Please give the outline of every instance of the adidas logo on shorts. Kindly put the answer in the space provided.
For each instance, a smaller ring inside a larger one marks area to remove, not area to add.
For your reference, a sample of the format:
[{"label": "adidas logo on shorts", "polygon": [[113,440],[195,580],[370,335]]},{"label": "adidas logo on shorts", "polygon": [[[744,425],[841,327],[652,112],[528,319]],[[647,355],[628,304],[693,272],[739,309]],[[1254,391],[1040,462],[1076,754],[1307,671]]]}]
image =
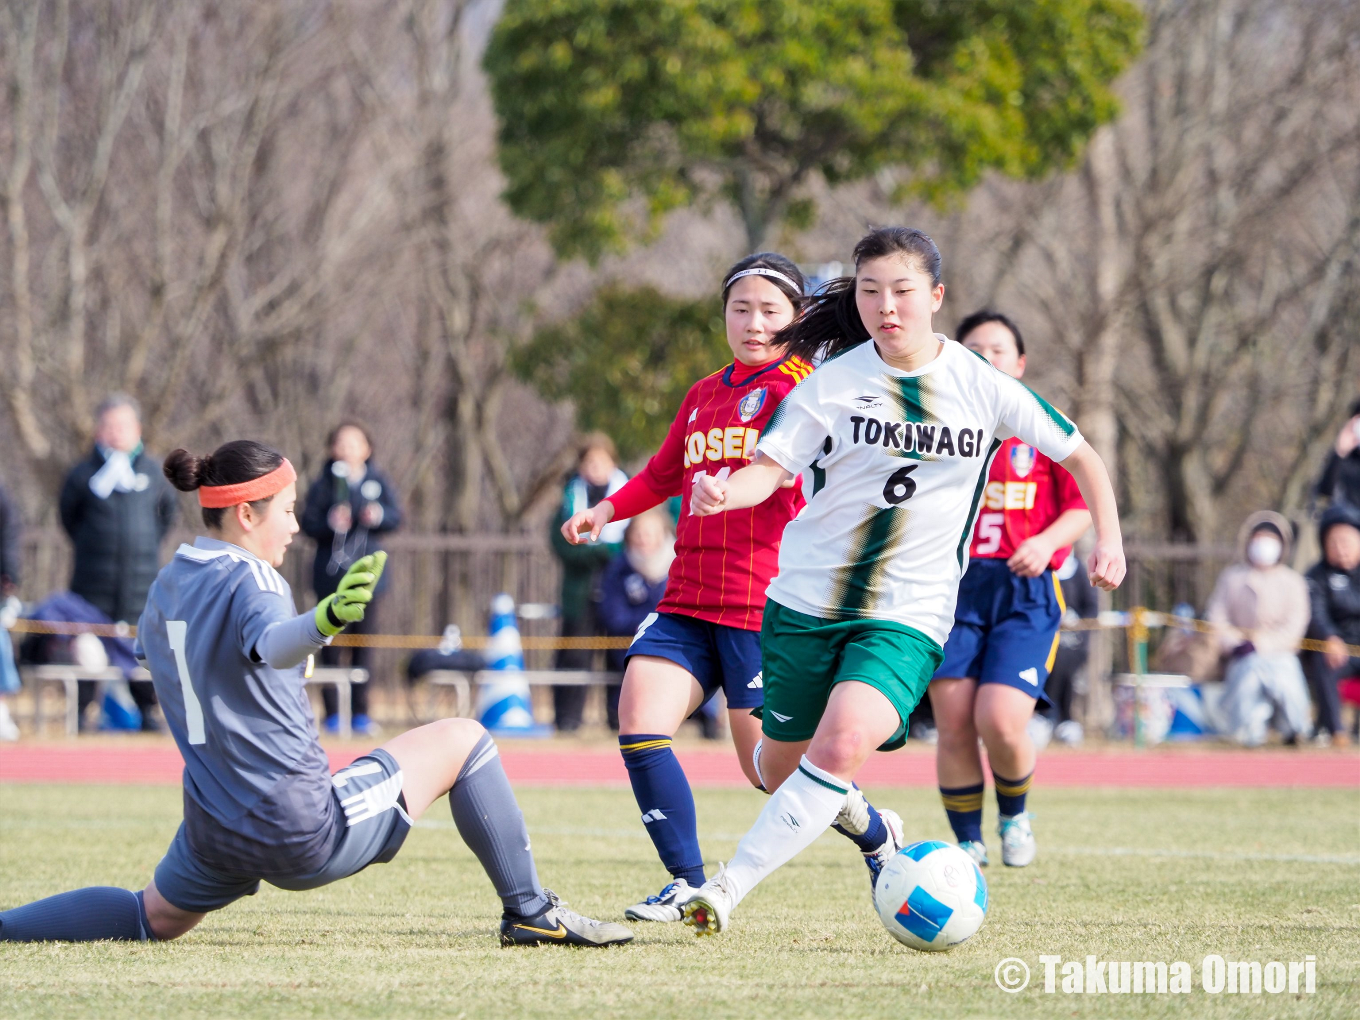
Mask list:
[{"label": "adidas logo on shorts", "polygon": [[1036,686],[1038,685],[1038,681],[1037,668],[1031,667],[1019,672],[1019,678],[1027,683]]},{"label": "adidas logo on shorts", "polygon": [[763,689],[763,671],[761,671],[746,685],[750,689]]},{"label": "adidas logo on shorts", "polygon": [[640,818],[644,824],[654,821],[665,820],[667,816],[658,808],[643,814]]}]

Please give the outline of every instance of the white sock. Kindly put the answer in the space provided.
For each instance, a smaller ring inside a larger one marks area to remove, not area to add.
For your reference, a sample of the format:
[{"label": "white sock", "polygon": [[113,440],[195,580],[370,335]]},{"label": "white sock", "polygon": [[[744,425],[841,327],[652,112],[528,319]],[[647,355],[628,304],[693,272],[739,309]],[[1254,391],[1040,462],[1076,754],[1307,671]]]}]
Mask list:
[{"label": "white sock", "polygon": [[726,876],[736,895],[734,906],[763,879],[814,842],[834,821],[845,803],[850,784],[812,764],[804,755],[798,768],[772,795],[755,823],[739,843],[736,854],[726,868]]}]

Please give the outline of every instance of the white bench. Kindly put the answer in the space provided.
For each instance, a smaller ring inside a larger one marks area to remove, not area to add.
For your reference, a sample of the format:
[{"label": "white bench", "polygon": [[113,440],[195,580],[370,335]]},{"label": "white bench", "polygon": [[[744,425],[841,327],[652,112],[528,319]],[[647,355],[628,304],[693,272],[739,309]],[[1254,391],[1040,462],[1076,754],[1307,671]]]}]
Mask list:
[{"label": "white bench", "polygon": [[[58,683],[63,685],[65,697],[65,731],[67,736],[76,736],[79,730],[78,685],[81,681],[108,682],[125,680],[123,671],[116,667],[93,668],[70,664],[49,664],[21,667],[21,676],[33,691],[35,732],[40,736],[44,733],[46,722],[43,693],[45,684]],[[340,735],[348,738],[352,733],[352,685],[368,682],[368,670],[357,668],[353,669],[318,667],[305,682],[309,684],[332,684],[336,687]],[[149,681],[152,675],[144,668],[139,667],[130,678],[136,681]]]},{"label": "white bench", "polygon": [[[79,729],[79,681],[105,682],[125,680],[125,675],[122,669],[112,666],[100,668],[85,667],[72,664],[47,664],[21,667],[20,672],[25,683],[32,688],[34,703],[34,723],[36,732],[40,737],[45,730],[46,718],[44,710],[44,685],[51,683],[63,684],[65,699],[65,731],[67,736],[76,736]],[[148,681],[152,678],[147,670],[139,667],[131,676],[131,680]]]},{"label": "white bench", "polygon": [[346,738],[352,736],[352,686],[367,683],[369,679],[368,670],[361,668],[326,667],[315,667],[310,677],[306,678],[305,683],[313,685],[320,684],[334,684],[337,694],[337,708],[339,735]]}]

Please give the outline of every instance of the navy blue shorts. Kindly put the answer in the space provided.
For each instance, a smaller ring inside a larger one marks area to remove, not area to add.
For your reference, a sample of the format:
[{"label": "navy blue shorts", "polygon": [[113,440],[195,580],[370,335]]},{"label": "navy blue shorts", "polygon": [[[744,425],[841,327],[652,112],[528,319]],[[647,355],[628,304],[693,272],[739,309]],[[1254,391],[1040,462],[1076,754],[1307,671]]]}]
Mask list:
[{"label": "navy blue shorts", "polygon": [[[344,832],[329,860],[312,874],[284,878],[272,877],[264,880],[280,888],[296,891],[320,887],[359,872],[372,863],[385,863],[395,857],[412,825],[401,794],[402,771],[395,760],[386,750],[375,749],[331,776],[337,812],[347,821]],[[156,888],[168,902],[184,911],[204,913],[224,907],[239,898],[257,893],[261,879],[248,876],[225,874],[199,860],[189,847],[183,823],[154,873]]]},{"label": "navy blue shorts", "polygon": [[738,629],[671,613],[651,613],[640,625],[626,656],[649,655],[673,662],[690,672],[703,689],[705,703],[720,687],[724,689],[728,708],[747,709],[763,706],[763,687],[760,632]]},{"label": "navy blue shorts", "polygon": [[1043,688],[1056,655],[1058,630],[1065,607],[1057,578],[1051,569],[1032,579],[1015,575],[1002,559],[973,559],[959,586],[954,625],[944,647],[944,658],[933,678],[974,678],[980,683],[998,683],[1012,686],[1037,699],[1047,701]]}]

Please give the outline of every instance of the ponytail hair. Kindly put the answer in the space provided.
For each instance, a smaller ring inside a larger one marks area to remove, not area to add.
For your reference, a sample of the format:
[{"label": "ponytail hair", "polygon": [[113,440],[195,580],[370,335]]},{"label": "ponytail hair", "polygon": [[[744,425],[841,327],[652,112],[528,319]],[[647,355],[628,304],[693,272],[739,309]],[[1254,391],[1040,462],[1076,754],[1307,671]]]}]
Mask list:
[{"label": "ponytail hair", "polygon": [[[811,363],[817,358],[826,359],[858,346],[871,338],[859,314],[856,302],[856,276],[847,276],[828,281],[809,299],[802,315],[776,335],[774,343],[785,345],[789,354]],[[931,278],[933,287],[941,283],[941,255],[933,240],[919,229],[900,227],[883,227],[871,231],[856,244],[853,254],[856,271],[867,261],[894,255],[909,261]]]},{"label": "ponytail hair", "polygon": [[[279,468],[285,462],[281,453],[265,445],[251,440],[238,440],[223,444],[206,457],[197,457],[182,448],[174,450],[164,461],[163,473],[173,486],[180,491],[191,492],[205,486],[235,485],[255,480]],[[220,529],[226,509],[202,507],[201,513],[205,526],[215,530]],[[251,503],[253,509],[262,512],[273,497],[269,496]]]}]

